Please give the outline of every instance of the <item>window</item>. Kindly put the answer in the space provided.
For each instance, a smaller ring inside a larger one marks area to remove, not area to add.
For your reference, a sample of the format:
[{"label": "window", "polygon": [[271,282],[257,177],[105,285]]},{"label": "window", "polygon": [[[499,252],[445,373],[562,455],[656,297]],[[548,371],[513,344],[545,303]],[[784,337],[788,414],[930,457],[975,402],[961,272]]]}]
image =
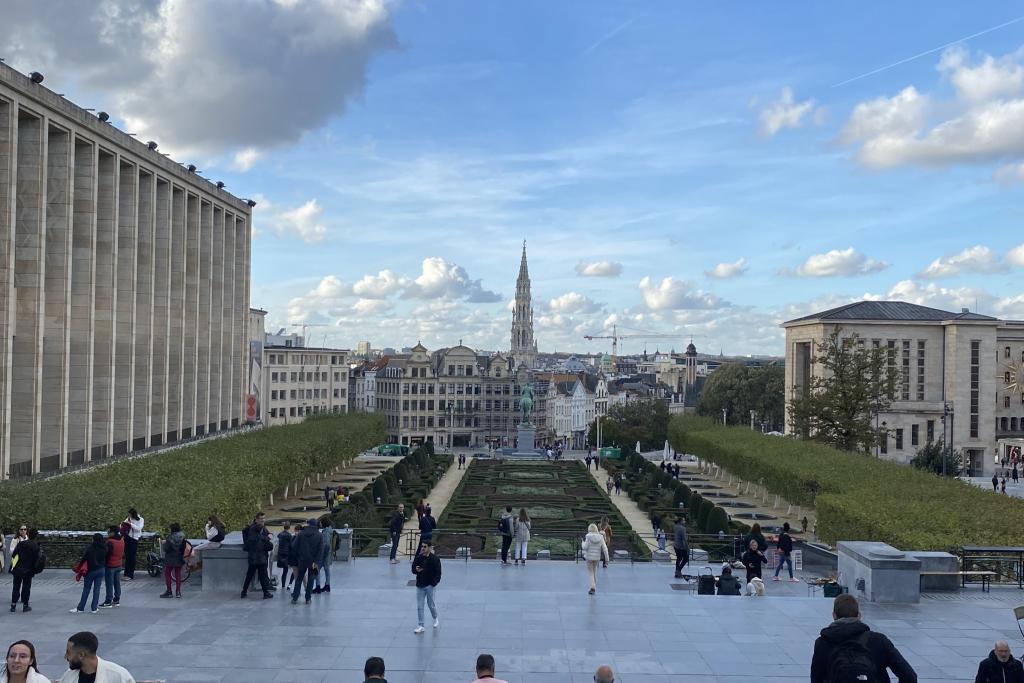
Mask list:
[{"label": "window", "polygon": [[1003,405],[1004,408],[1009,408],[1010,406],[1010,400],[1009,396],[1005,396],[1004,398]]},{"label": "window", "polygon": [[[896,372],[896,342],[890,339],[887,343],[886,352],[887,374],[887,379],[892,378],[894,381],[897,377]],[[888,398],[891,400],[895,400],[895,388],[894,391],[889,394]]]},{"label": "window", "polygon": [[296,407],[293,406],[289,408],[289,414],[292,418],[296,416]]},{"label": "window", "polygon": [[919,425],[914,423],[911,427],[911,446],[919,446]]},{"label": "window", "polygon": [[901,347],[902,355],[902,376],[901,399],[905,401],[910,400],[910,341],[904,340]]},{"label": "window", "polygon": [[[980,379],[980,346],[981,342],[977,340],[971,340],[970,375],[971,388],[970,395],[969,426],[969,437],[975,439],[979,437],[979,412],[980,396],[978,386]],[[1008,408],[1008,396],[1006,403]]]},{"label": "window", "polygon": [[1005,346],[1007,347],[1004,347],[1004,358],[1010,358],[1011,351],[1009,346]]},{"label": "window", "polygon": [[1008,430],[1009,426],[1007,417],[1003,417],[999,419],[999,429],[1004,432]]},{"label": "window", "polygon": [[925,401],[925,341],[920,339],[917,343],[917,375],[916,398],[919,401]]},{"label": "window", "polygon": [[901,428],[897,428],[895,431],[895,450],[903,450],[903,440],[904,430]]},{"label": "window", "polygon": [[292,382],[296,382],[297,374],[296,372],[291,372],[290,375],[290,381]]},{"label": "window", "polygon": [[297,399],[296,398],[296,390],[292,389],[294,390],[290,390],[290,398],[293,400]]},{"label": "window", "polygon": [[455,374],[455,367],[453,364],[449,364],[451,365],[448,365],[448,370],[447,375],[451,376]]},{"label": "window", "polygon": [[1017,431],[1018,427],[1018,421],[1016,417],[1014,417],[1010,419],[1010,430],[1013,431]]},{"label": "window", "polygon": [[307,381],[313,381],[313,376],[312,378],[313,373],[312,372],[308,372],[307,371],[306,376]]},{"label": "window", "polygon": [[466,370],[465,372],[466,376],[472,376],[473,374],[473,367],[471,366],[466,366]]},{"label": "window", "polygon": [[272,374],[271,372],[271,381],[273,382],[277,382],[278,380],[278,374],[277,372],[273,372]]},{"label": "window", "polygon": [[402,410],[405,411],[409,410],[409,401],[407,400],[403,400],[402,403]]},{"label": "window", "polygon": [[1005,384],[1009,384],[1011,380],[1011,373],[1009,372],[1004,372],[1004,382]]},{"label": "window", "polygon": [[927,443],[931,443],[935,441],[935,436],[934,432],[935,426],[935,420],[928,420],[926,426],[926,439]]},{"label": "window", "polygon": [[883,432],[880,437],[880,450],[881,454],[887,454],[888,450],[888,432]]}]

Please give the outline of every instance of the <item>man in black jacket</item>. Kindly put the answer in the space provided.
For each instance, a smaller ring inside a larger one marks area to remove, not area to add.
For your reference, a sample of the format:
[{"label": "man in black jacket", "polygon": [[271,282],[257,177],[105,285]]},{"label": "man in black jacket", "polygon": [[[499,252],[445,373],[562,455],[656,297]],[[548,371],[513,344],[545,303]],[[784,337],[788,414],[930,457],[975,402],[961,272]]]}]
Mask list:
[{"label": "man in black jacket", "polygon": [[296,577],[291,600],[292,604],[296,604],[300,590],[305,582],[305,603],[310,604],[313,585],[313,581],[304,581],[304,579],[313,576],[315,564],[319,561],[323,551],[323,537],[319,531],[319,522],[315,519],[310,519],[300,533],[294,537],[292,542],[297,563]]},{"label": "man in black jacket", "polygon": [[684,517],[680,516],[676,518],[673,534],[673,547],[676,555],[675,578],[682,578],[682,573],[683,567],[688,563],[688,548],[687,535]]},{"label": "man in black jacket", "polygon": [[981,661],[976,678],[974,683],[1024,683],[1024,665],[1012,656],[1008,642],[998,640],[987,658]]},{"label": "man in black jacket", "polygon": [[13,586],[10,611],[15,612],[19,598],[23,605],[22,611],[27,612],[32,610],[29,604],[31,593],[32,580],[38,569],[40,547],[37,540],[38,531],[33,528],[27,530],[27,538],[18,543],[11,557],[13,580]]},{"label": "man in black jacket", "polygon": [[864,652],[875,668],[872,680],[883,681],[889,680],[886,668],[890,669],[897,677],[899,683],[917,683],[917,674],[885,635],[872,631],[860,619],[859,605],[855,597],[848,594],[841,594],[835,599],[833,609],[833,623],[821,631],[821,635],[815,642],[811,665],[810,677],[811,683],[825,683],[834,677],[831,669],[838,659],[837,654],[842,649],[846,661],[855,660],[857,651]]},{"label": "man in black jacket", "polygon": [[418,625],[413,633],[420,634],[424,632],[424,602],[425,600],[434,620],[433,625],[435,629],[439,627],[438,615],[434,600],[434,591],[440,580],[442,571],[440,560],[433,551],[432,541],[422,541],[418,552],[413,562],[412,572],[416,577]]},{"label": "man in black jacket", "polygon": [[396,511],[393,513],[389,522],[389,531],[391,542],[390,563],[395,564],[399,563],[396,556],[405,520],[404,509],[404,504],[400,503]]},{"label": "man in black jacket", "polygon": [[778,564],[776,568],[773,580],[780,581],[779,575],[785,563],[788,570],[790,582],[794,582],[799,581],[794,577],[791,557],[793,549],[793,542],[789,533],[791,525],[787,522],[783,524],[783,529],[777,539]]},{"label": "man in black jacket", "polygon": [[254,577],[258,577],[264,599],[269,599],[273,597],[268,576],[268,566],[269,554],[273,549],[273,542],[269,531],[264,525],[263,516],[259,515],[244,534],[243,549],[247,552],[248,567],[241,593],[241,598],[246,598],[248,589]]}]

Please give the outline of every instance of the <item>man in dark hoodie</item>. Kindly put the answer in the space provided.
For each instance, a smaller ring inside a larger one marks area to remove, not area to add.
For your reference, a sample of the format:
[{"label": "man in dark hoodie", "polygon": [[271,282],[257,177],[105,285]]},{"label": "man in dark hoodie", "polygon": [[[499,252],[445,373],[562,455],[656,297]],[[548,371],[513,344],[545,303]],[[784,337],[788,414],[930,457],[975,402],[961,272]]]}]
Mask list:
[{"label": "man in dark hoodie", "polygon": [[688,561],[688,550],[687,535],[684,517],[680,515],[677,519],[674,527],[673,546],[676,555],[675,578],[682,578],[682,570]]},{"label": "man in dark hoodie", "polygon": [[273,597],[268,576],[268,566],[269,554],[273,549],[273,544],[270,533],[264,525],[264,521],[261,514],[247,530],[246,537],[243,543],[243,549],[247,554],[248,566],[240,597],[244,599],[247,595],[248,589],[254,578],[258,578],[265,600]]},{"label": "man in dark hoodie", "polygon": [[1012,656],[1009,645],[1006,641],[999,641],[994,644],[994,648],[986,659],[981,661],[976,678],[974,683],[1024,683],[1024,665]]},{"label": "man in dark hoodie", "polygon": [[502,514],[499,523],[499,531],[502,537],[501,554],[501,561],[502,565],[508,565],[508,554],[512,544],[514,533],[514,517],[512,513],[512,506],[508,505]]},{"label": "man in dark hoodie", "polygon": [[917,674],[885,635],[873,631],[860,620],[859,606],[856,598],[848,594],[841,594],[835,599],[833,607],[833,623],[821,630],[821,635],[815,642],[811,665],[810,677],[811,683],[824,683],[847,680],[889,681],[887,668],[896,675],[899,683],[917,683]]},{"label": "man in dark hoodie", "polygon": [[296,605],[299,593],[305,583],[305,601],[308,605],[311,601],[313,581],[304,579],[311,578],[314,574],[314,566],[322,555],[324,539],[319,530],[319,522],[315,519],[310,519],[298,535],[294,537],[292,542],[295,555],[297,559],[297,570],[291,603]]},{"label": "man in dark hoodie", "polygon": [[420,634],[424,632],[424,601],[426,603],[434,620],[433,627],[438,629],[439,625],[438,614],[434,600],[434,592],[441,579],[442,569],[440,560],[434,552],[431,540],[421,541],[420,549],[413,561],[412,572],[416,577],[418,626],[413,633]]},{"label": "man in dark hoodie", "polygon": [[398,564],[397,553],[405,520],[404,509],[404,504],[400,503],[396,511],[392,513],[389,523],[389,533],[391,542],[390,561],[393,564]]}]

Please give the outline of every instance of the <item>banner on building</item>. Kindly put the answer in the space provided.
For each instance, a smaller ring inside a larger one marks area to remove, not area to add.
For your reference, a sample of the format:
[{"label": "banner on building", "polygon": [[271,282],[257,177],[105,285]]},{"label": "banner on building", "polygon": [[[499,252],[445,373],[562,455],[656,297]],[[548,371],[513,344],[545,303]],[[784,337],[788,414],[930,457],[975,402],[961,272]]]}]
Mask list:
[{"label": "banner on building", "polygon": [[260,389],[262,381],[263,341],[250,341],[249,346],[250,353],[249,358],[249,379],[248,383],[249,389],[246,399],[245,410],[245,418],[248,423],[260,422]]}]

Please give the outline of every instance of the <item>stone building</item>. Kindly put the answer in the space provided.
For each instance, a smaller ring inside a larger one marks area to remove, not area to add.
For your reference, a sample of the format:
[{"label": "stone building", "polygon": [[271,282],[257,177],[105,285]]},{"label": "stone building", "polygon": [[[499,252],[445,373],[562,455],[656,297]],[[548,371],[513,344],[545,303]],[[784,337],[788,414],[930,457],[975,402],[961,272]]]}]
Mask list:
[{"label": "stone building", "polygon": [[48,471],[236,427],[242,421],[249,298],[251,203],[236,197],[157,152],[157,143],[142,143],[80,107],[0,63],[0,478]]},{"label": "stone building", "polygon": [[878,414],[879,431],[884,433],[877,450],[880,457],[907,463],[922,445],[943,440],[964,453],[967,473],[977,476],[991,476],[998,458],[1024,446],[1024,321],[1008,321],[963,310],[957,313],[896,301],[861,301],[786,322],[782,324],[786,332],[785,389],[787,398],[786,431],[791,431],[788,398],[806,389],[811,377],[823,371],[815,360],[816,346],[838,328],[842,337],[857,334],[863,345],[886,350],[888,368],[900,377],[889,409]]}]

